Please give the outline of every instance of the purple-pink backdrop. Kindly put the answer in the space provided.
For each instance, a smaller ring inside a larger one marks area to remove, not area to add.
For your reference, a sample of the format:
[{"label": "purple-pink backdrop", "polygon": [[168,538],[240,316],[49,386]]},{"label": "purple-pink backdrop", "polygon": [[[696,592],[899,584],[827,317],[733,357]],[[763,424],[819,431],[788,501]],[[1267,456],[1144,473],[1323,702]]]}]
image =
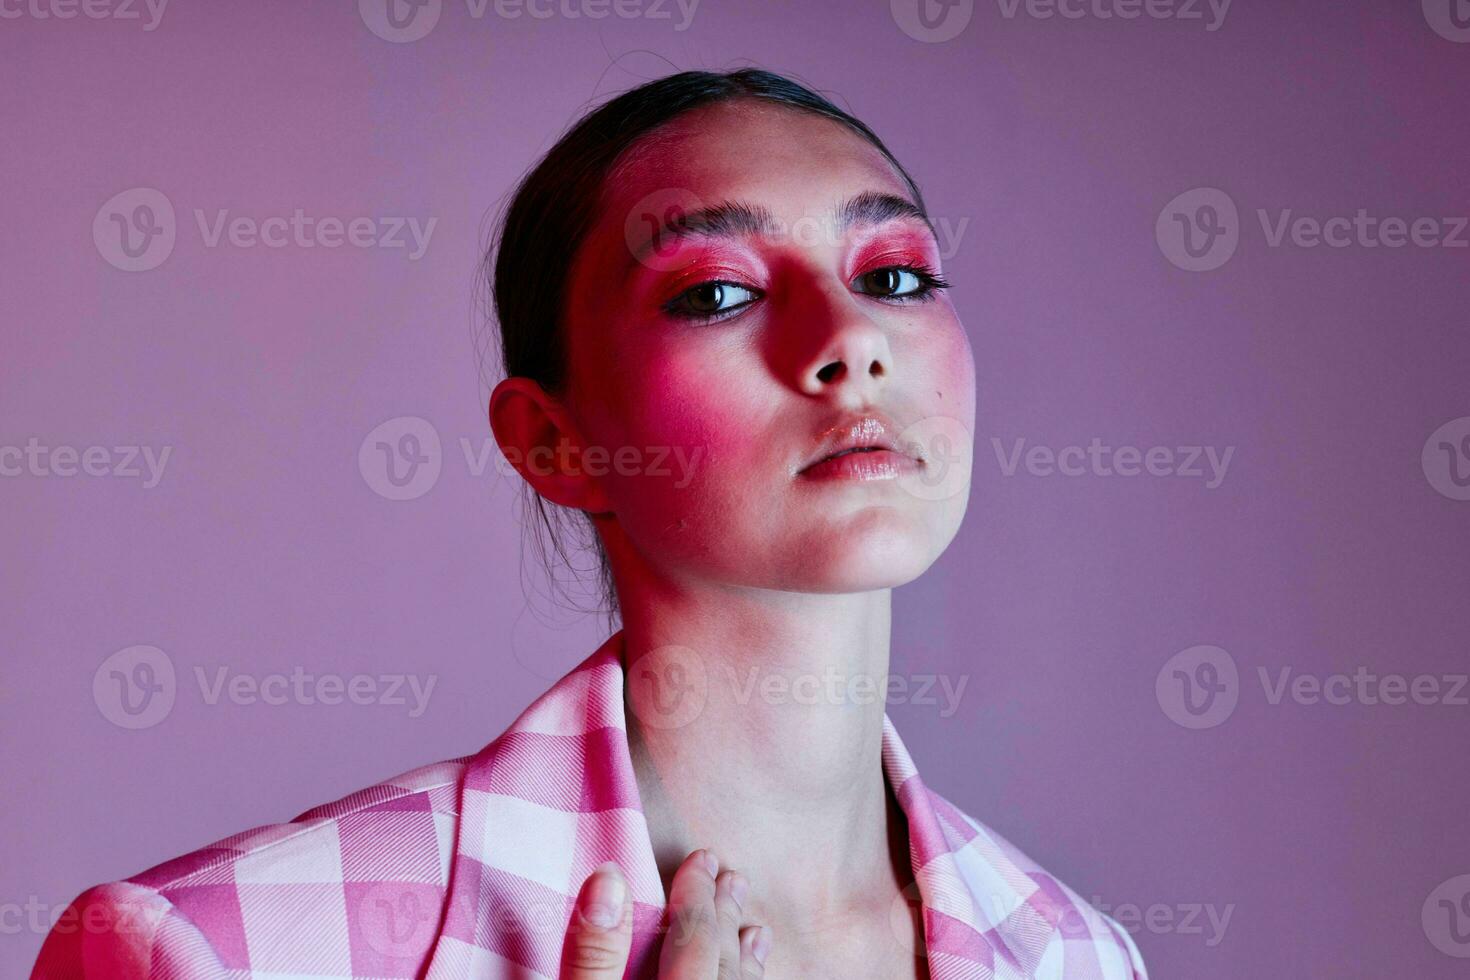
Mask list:
[{"label": "purple-pink backdrop", "polygon": [[[584,103],[675,68],[773,67],[827,90],[877,130],[920,181],[944,236],[954,296],[976,348],[979,394],[974,492],[961,536],[930,574],[897,594],[893,670],[968,679],[958,703],[912,698],[889,709],[930,783],[1130,926],[1157,978],[1463,976],[1470,950],[1465,767],[1470,518],[1470,250],[1466,246],[1470,26],[1464,2],[985,1],[919,10],[914,1],[791,3],[558,0],[556,5],[435,0],[395,28],[380,1],[169,5],[3,0],[0,36],[6,205],[0,232],[0,500],[6,556],[0,576],[4,655],[0,974],[23,975],[53,914],[78,892],[249,826],[273,822],[415,765],[476,750],[605,635],[601,623],[552,606],[533,565],[522,572],[515,482],[498,472],[484,419],[473,278],[487,213]],[[402,487],[385,472],[375,444],[414,447],[427,461]]]}]

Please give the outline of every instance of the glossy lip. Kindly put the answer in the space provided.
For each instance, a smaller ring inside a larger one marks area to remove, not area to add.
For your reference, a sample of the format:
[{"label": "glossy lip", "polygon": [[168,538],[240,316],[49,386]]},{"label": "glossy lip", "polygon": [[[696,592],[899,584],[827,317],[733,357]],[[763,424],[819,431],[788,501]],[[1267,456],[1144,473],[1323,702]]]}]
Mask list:
[{"label": "glossy lip", "polygon": [[885,416],[872,412],[846,418],[825,431],[820,438],[819,448],[797,471],[798,475],[842,477],[861,479],[878,479],[893,478],[922,464],[922,458],[909,447],[901,443],[893,436],[894,426]]}]

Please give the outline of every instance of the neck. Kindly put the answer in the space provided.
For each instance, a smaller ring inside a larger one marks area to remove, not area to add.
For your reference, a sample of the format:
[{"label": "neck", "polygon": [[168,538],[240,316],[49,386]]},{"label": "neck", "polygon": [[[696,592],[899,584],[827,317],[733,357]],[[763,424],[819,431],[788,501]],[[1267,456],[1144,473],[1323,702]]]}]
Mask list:
[{"label": "neck", "polygon": [[889,662],[891,592],[803,594],[762,590],[628,589],[623,582],[625,700],[630,749],[656,859],[666,886],[688,852],[706,846],[751,880],[752,902],[747,913],[801,932],[819,933],[870,913],[881,914],[908,871],[906,826],[884,778],[881,757],[885,683]]}]

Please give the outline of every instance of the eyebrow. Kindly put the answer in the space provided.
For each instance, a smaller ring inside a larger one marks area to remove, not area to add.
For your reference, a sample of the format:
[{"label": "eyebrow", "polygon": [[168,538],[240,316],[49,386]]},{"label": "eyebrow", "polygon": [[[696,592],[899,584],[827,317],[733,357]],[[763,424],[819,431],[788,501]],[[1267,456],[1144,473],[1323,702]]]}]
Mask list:
[{"label": "eyebrow", "polygon": [[[780,224],[767,208],[728,201],[717,205],[677,214],[666,214],[662,225],[632,255],[633,265],[642,261],[658,242],[660,249],[688,238],[734,238],[746,236],[773,236],[780,232]],[[887,192],[869,191],[850,198],[835,210],[838,234],[856,226],[875,225],[894,220],[912,220],[920,222],[937,238],[937,233],[924,210],[905,198]],[[653,215],[643,215],[645,223],[653,224]]]}]

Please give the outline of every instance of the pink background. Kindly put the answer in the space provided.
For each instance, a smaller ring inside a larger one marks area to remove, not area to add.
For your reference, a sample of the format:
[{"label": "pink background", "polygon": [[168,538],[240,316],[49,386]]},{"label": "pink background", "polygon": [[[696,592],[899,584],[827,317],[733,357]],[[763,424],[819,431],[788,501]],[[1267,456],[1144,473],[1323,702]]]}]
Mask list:
[{"label": "pink background", "polygon": [[[88,884],[124,876],[243,828],[273,822],[416,765],[477,750],[605,635],[601,622],[555,608],[530,557],[522,568],[514,481],[464,462],[486,446],[473,276],[488,212],[586,102],[676,68],[772,67],[825,89],[876,129],[921,183],[936,218],[964,231],[946,269],[976,350],[979,396],[974,494],[961,536],[930,574],[897,594],[893,670],[969,677],[956,713],[908,703],[889,710],[931,786],[997,828],[1104,910],[1162,908],[1135,934],[1155,977],[1462,976],[1466,963],[1437,948],[1420,910],[1440,884],[1468,872],[1470,706],[1270,703],[1257,672],[1441,675],[1467,670],[1470,503],[1437,493],[1420,452],[1439,425],[1470,415],[1470,249],[1270,246],[1255,210],[1298,215],[1465,216],[1470,46],[1438,35],[1418,3],[1237,0],[1216,31],[1204,20],[1039,17],[985,0],[953,40],[916,40],[886,3],[703,1],[685,31],[672,3],[668,18],[472,17],[463,0],[447,0],[432,32],[408,44],[372,34],[352,3],[174,3],[159,22],[21,17],[0,24],[6,206],[0,230],[0,446],[172,446],[163,480],[24,474],[0,478],[3,757],[0,974],[22,975],[43,939],[23,907],[58,909]],[[427,254],[412,262],[401,248],[207,247],[192,215],[289,216],[296,207],[312,216],[437,218]],[[991,443],[1235,447],[1226,479],[1005,474]],[[425,713],[387,704],[208,704],[194,671],[319,674],[437,676]],[[1220,188],[1240,208],[1238,251],[1213,272],[1178,269],[1155,238],[1155,220],[1173,197],[1197,187]],[[439,480],[416,500],[388,501],[363,476],[357,450],[375,425],[403,415],[428,419],[444,444]],[[93,217],[116,193],[154,187],[177,209],[175,249],[152,271],[120,272],[93,242]],[[1239,667],[1238,706],[1223,723],[1198,731],[1174,722],[1154,683],[1171,656],[1202,643],[1221,646]],[[178,698],[166,718],[140,731],[114,725],[92,679],[110,654],[143,643],[162,649],[177,672]],[[1214,942],[1206,908],[1232,917]]]}]

